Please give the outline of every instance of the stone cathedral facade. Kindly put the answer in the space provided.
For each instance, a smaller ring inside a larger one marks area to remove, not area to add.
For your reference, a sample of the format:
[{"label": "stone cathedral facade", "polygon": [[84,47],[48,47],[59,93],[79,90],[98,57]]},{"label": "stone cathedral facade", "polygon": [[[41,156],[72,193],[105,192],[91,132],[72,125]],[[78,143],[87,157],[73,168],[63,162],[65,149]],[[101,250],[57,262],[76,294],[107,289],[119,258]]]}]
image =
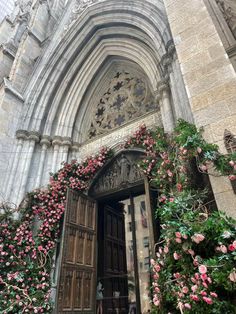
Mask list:
[{"label": "stone cathedral facade", "polygon": [[[137,149],[121,150],[121,144],[143,124],[150,128],[160,126],[168,133],[172,132],[177,120],[181,118],[204,128],[204,136],[207,141],[218,145],[222,153],[236,152],[236,0],[27,0],[17,0],[11,13],[4,18],[0,27],[0,202],[9,202],[17,206],[23,201],[27,192],[44,187],[48,184],[50,175],[60,169],[62,162],[74,159],[83,160],[86,156],[95,154],[104,146],[114,149],[115,155],[94,178],[86,195],[72,191],[68,192],[62,239],[53,258],[52,281],[52,299],[55,303],[55,313],[95,313],[96,302],[95,294],[100,278],[104,287],[104,313],[148,313],[150,309],[149,295],[150,279],[148,271],[157,233],[153,225],[153,213],[157,191],[151,190],[147,180],[140,173],[137,166],[143,152]],[[236,218],[236,205],[235,188],[227,178],[212,175],[210,181],[218,209]]]},{"label": "stone cathedral facade", "polygon": [[[60,166],[61,162],[75,158],[80,159],[99,150],[104,145],[115,148],[143,122],[148,126],[163,126],[166,132],[171,132],[178,117],[193,122],[199,127],[204,126],[206,139],[219,145],[222,152],[226,152],[224,137],[225,129],[233,136],[236,132],[236,5],[234,0],[87,0],[20,0],[15,2],[14,11],[1,22],[0,29],[0,179],[1,198],[18,205],[22,200],[26,192],[47,185],[50,172],[55,172]],[[211,182],[218,207],[235,216],[235,195],[228,179],[213,177]]]}]

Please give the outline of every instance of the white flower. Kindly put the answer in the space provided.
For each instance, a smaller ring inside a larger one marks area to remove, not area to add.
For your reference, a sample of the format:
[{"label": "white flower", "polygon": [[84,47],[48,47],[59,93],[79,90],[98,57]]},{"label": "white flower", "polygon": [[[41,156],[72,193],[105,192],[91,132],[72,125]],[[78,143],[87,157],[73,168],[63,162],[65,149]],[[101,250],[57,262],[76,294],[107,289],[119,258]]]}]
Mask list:
[{"label": "white flower", "polygon": [[233,234],[229,231],[224,231],[222,235],[223,238],[230,238],[232,235]]}]

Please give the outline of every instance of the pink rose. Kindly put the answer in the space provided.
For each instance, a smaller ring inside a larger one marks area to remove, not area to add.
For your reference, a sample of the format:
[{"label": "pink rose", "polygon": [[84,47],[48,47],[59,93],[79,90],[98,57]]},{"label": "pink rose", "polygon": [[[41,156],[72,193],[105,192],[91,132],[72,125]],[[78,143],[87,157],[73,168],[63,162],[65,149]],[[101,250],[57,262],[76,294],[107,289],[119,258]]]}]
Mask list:
[{"label": "pink rose", "polygon": [[192,241],[198,244],[204,240],[205,238],[205,236],[201,234],[197,233],[195,234],[191,237]]},{"label": "pink rose", "polygon": [[206,274],[207,272],[207,267],[204,265],[200,265],[198,268],[198,269],[201,275],[202,274]]},{"label": "pink rose", "polygon": [[182,237],[180,232],[175,232],[176,239],[177,238],[181,238]]},{"label": "pink rose", "polygon": [[166,255],[169,251],[169,250],[168,246],[165,246],[164,248],[164,252]]},{"label": "pink rose", "polygon": [[190,255],[194,256],[195,252],[191,249],[189,249],[188,252]]},{"label": "pink rose", "polygon": [[211,298],[207,297],[204,296],[203,299],[207,304],[212,304],[213,302]]},{"label": "pink rose", "polygon": [[184,306],[185,308],[190,309],[191,309],[191,305],[189,303],[185,303]]},{"label": "pink rose", "polygon": [[159,272],[161,269],[161,268],[159,264],[156,264],[154,267],[155,271]]},{"label": "pink rose", "polygon": [[236,271],[234,270],[235,271],[231,272],[228,278],[231,280],[229,281],[236,282]]},{"label": "pink rose", "polygon": [[233,181],[236,180],[236,175],[230,175],[227,177],[231,180],[229,181]]},{"label": "pink rose", "polygon": [[214,292],[210,292],[210,294],[213,298],[217,298],[219,296]]},{"label": "pink rose", "polygon": [[234,251],[236,249],[234,245],[232,244],[231,243],[228,247],[229,251]]},{"label": "pink rose", "polygon": [[199,301],[199,297],[196,295],[192,295],[194,294],[190,295],[190,298],[194,301]]},{"label": "pink rose", "polygon": [[179,238],[175,238],[175,241],[178,243],[182,243],[182,240]]},{"label": "pink rose", "polygon": [[207,274],[201,274],[200,276],[202,280],[202,281],[206,281],[208,277],[207,278]]},{"label": "pink rose", "polygon": [[182,292],[185,294],[187,294],[189,290],[187,286],[185,286],[182,288]]},{"label": "pink rose", "polygon": [[153,301],[153,302],[155,306],[159,306],[160,304],[160,300],[158,298],[154,298]]},{"label": "pink rose", "polygon": [[227,253],[227,247],[225,245],[221,245],[220,247],[220,251],[225,254]]},{"label": "pink rose", "polygon": [[173,256],[175,260],[179,260],[180,259],[180,255],[178,253],[174,252]]},{"label": "pink rose", "polygon": [[174,277],[177,279],[179,279],[181,276],[181,274],[179,273],[174,273]]},{"label": "pink rose", "polygon": [[199,286],[195,285],[191,287],[191,289],[193,292],[197,292],[195,291],[199,288],[197,287]]}]

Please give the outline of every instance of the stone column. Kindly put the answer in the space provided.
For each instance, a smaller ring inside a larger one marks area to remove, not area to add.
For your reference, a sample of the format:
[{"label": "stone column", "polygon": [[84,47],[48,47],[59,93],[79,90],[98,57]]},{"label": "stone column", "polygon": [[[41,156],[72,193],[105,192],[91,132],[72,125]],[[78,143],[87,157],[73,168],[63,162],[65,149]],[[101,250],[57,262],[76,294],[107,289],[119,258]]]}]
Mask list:
[{"label": "stone column", "polygon": [[62,148],[63,146],[62,159],[61,163],[62,162],[67,162],[68,158],[68,153],[70,146],[71,148],[72,143],[71,139],[69,137],[65,137],[64,139],[63,137]]},{"label": "stone column", "polygon": [[41,183],[41,179],[42,177],[45,160],[47,149],[51,144],[51,141],[50,136],[44,135],[41,140],[40,143],[41,147],[42,145],[40,159],[38,167],[38,171],[35,183],[35,187],[38,188],[40,187]]},{"label": "stone column", "polygon": [[34,150],[35,146],[35,143],[39,141],[39,136],[38,132],[31,131],[29,134],[27,141],[26,153],[25,157],[23,161],[23,171],[21,175],[22,176],[21,183],[19,187],[19,189],[16,203],[19,204],[22,200],[26,191],[26,188],[29,171],[31,163]]},{"label": "stone column", "polygon": [[[182,74],[188,97],[195,124],[199,127],[203,126],[205,131],[204,136],[207,141],[218,145],[222,153],[226,153],[223,140],[224,136],[224,130],[227,129],[235,134],[236,130],[236,74],[223,46],[223,44],[215,27],[211,17],[203,0],[199,0],[191,1],[191,6],[188,0],[164,0],[164,2],[179,61]],[[222,178],[210,177],[213,190],[217,204],[219,209],[236,218],[236,213],[235,209],[236,199],[228,178]]]},{"label": "stone column", "polygon": [[58,136],[55,136],[52,142],[53,148],[53,155],[52,164],[52,168],[51,172],[54,173],[57,169],[57,163],[58,159],[59,149],[61,145],[63,140],[62,141],[62,137]]},{"label": "stone column", "polygon": [[26,140],[28,136],[28,132],[24,130],[18,130],[16,133],[17,142],[16,147],[16,151],[13,158],[11,163],[10,164],[11,167],[5,195],[6,201],[8,201],[10,200],[11,192],[13,187],[13,183],[15,183],[16,173],[19,163],[19,161],[21,158],[22,149],[24,141]]},{"label": "stone column", "polygon": [[71,159],[74,160],[78,160],[77,154],[79,150],[80,144],[77,142],[73,142],[73,144],[71,148]]},{"label": "stone column", "polygon": [[160,104],[160,108],[162,119],[163,124],[165,132],[169,132],[173,131],[174,125],[174,118],[171,104],[170,95],[170,91],[168,83],[164,81],[161,81],[158,86],[158,93],[156,94],[156,98],[159,102]]}]

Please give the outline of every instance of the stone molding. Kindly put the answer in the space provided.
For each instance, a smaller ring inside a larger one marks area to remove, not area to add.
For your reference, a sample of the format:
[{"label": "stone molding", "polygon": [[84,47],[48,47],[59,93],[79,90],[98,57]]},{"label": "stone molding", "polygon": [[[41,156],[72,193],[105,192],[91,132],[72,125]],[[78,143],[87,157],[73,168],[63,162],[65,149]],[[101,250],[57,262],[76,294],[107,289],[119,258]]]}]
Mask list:
[{"label": "stone molding", "polygon": [[1,46],[0,44],[0,48],[1,50],[2,48],[3,54],[9,56],[13,61],[15,58],[15,54],[16,54],[14,50],[10,49],[12,48],[7,46],[9,45],[2,44]]},{"label": "stone molding", "polygon": [[24,102],[24,98],[23,98],[22,94],[13,87],[11,82],[8,79],[4,78],[4,88],[6,92],[9,92],[18,99],[23,102]]},{"label": "stone molding", "polygon": [[52,142],[51,141],[51,137],[47,135],[43,135],[41,139],[40,144],[41,146],[46,145],[48,148],[50,146]]},{"label": "stone molding", "polygon": [[159,98],[159,94],[161,97],[163,94],[163,92],[167,91],[167,93],[170,89],[170,87],[168,81],[169,80],[163,80],[159,82],[157,86],[157,92],[156,97],[158,96]]},{"label": "stone molding", "polygon": [[32,140],[36,142],[39,142],[40,138],[40,134],[38,132],[34,131],[30,131],[28,137],[29,140]]},{"label": "stone molding", "polygon": [[62,146],[66,146],[71,147],[72,146],[72,142],[70,137],[63,137],[62,140],[63,138],[62,145]]},{"label": "stone molding", "polygon": [[16,138],[19,139],[26,140],[27,139],[29,135],[28,131],[24,130],[17,130],[16,133]]},{"label": "stone molding", "polygon": [[81,145],[81,144],[77,142],[73,142],[71,148],[74,152],[78,152]]},{"label": "stone molding", "polygon": [[61,146],[63,142],[63,138],[60,136],[54,136],[53,140],[52,141],[52,146],[56,146],[57,145]]}]

